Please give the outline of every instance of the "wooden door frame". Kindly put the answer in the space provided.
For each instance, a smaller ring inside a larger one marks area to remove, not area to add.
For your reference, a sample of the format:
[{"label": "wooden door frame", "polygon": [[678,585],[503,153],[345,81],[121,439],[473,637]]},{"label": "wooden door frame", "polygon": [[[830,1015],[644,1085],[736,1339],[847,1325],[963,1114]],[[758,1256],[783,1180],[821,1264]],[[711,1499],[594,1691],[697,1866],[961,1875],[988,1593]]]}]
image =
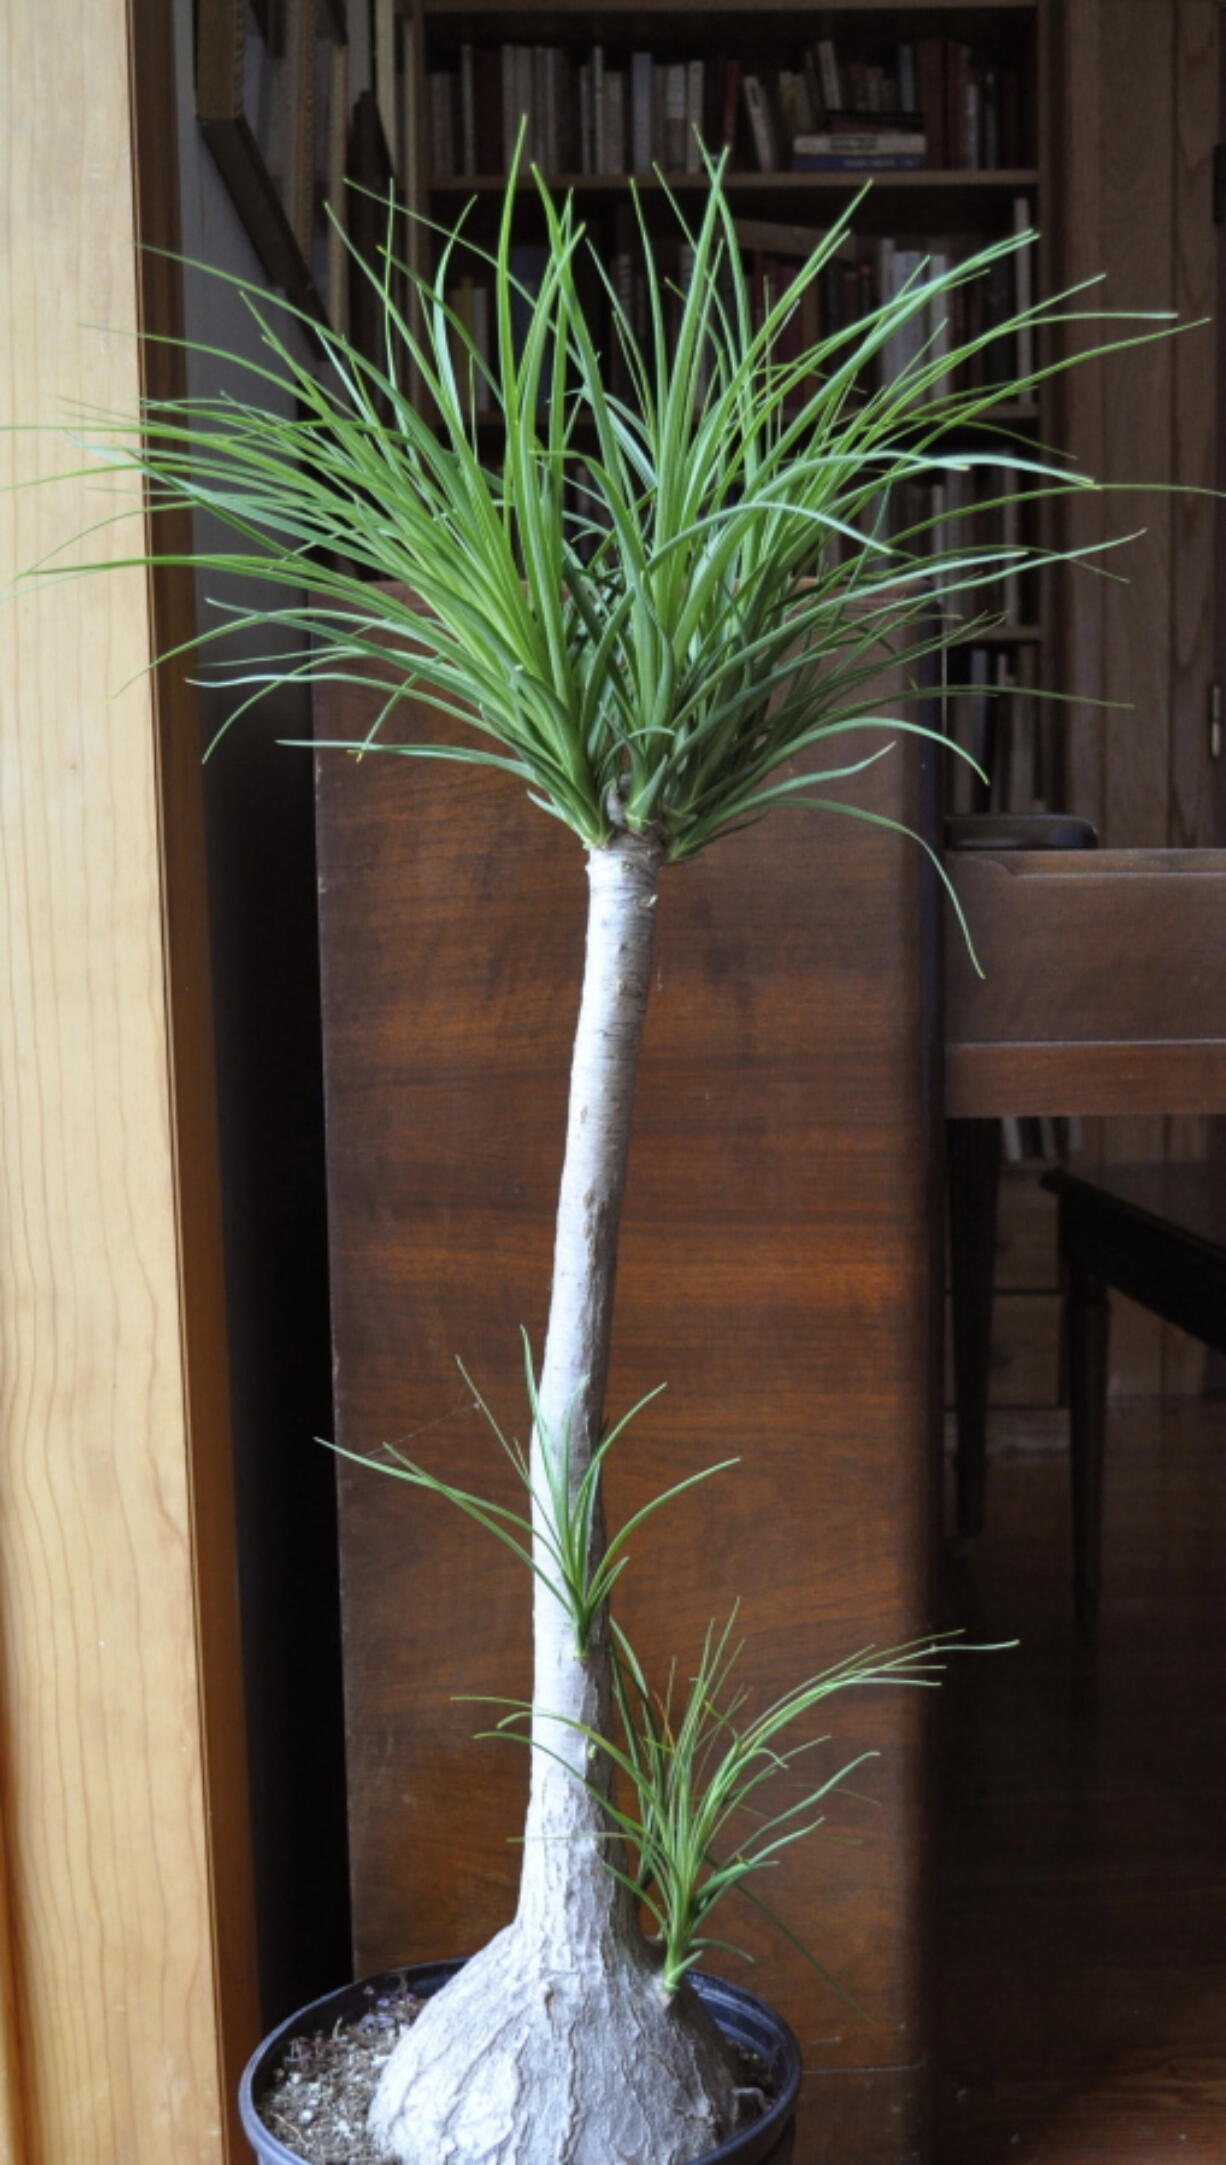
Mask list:
[{"label": "wooden door frame", "polygon": [[[0,1468],[0,1796],[3,1812],[0,2153],[6,2165],[163,2165],[167,2155],[220,2165],[245,2154],[232,2106],[238,2070],[259,2029],[238,1611],[201,787],[192,694],[176,672],[148,666],[191,623],[190,575],[133,569],[26,590],[11,608],[0,683],[5,1016],[1,1024],[0,1319],[6,1346]],[[179,231],[171,0],[49,0],[13,19],[5,123],[9,216],[6,411],[45,425],[46,436],[8,438],[16,479],[77,464],[54,433],[69,400],[132,411],[141,395],[173,389],[178,356],[139,337],[178,326],[179,274],[138,245],[174,246]],[[20,568],[99,516],[98,491],[69,480],[3,498],[6,570]],[[122,555],[104,532],[89,553]]]}]

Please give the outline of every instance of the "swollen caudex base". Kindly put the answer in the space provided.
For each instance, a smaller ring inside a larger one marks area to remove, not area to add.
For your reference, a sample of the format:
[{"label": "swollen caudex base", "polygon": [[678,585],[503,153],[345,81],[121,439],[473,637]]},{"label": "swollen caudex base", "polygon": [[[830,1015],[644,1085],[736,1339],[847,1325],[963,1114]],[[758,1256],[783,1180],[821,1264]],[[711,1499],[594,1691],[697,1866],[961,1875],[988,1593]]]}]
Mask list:
[{"label": "swollen caudex base", "polygon": [[686,2165],[719,2145],[735,2127],[737,2115],[736,2076],[729,2049],[690,1987],[666,1997],[643,1944],[602,1950],[602,1959],[563,1968],[520,1921],[495,1938],[423,2010],[387,2062],[371,2109],[369,2133],[403,2165],[644,2165]]}]

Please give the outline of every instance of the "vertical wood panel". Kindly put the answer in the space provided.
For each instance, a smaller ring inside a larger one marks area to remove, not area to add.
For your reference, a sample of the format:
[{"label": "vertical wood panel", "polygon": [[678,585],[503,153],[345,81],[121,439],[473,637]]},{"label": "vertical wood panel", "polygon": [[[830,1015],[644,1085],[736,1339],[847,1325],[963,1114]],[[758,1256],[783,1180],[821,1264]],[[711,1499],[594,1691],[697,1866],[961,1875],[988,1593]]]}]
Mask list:
[{"label": "vertical wood panel", "polygon": [[[1070,274],[1106,269],[1103,305],[1175,309],[1185,321],[1213,311],[1214,273],[1209,161],[1216,128],[1218,11],[1206,0],[1179,0],[1159,9],[1142,0],[1070,0],[1063,17],[1063,164],[1059,210]],[[1113,846],[1183,845],[1209,839],[1204,703],[1212,652],[1213,513],[1202,498],[1124,495],[1104,515],[1101,502],[1076,509],[1072,537],[1087,538],[1091,522],[1124,531],[1143,523],[1148,531],[1113,566],[1129,575],[1127,587],[1067,581],[1065,643],[1070,689],[1130,701],[1132,709],[1088,724],[1078,711],[1071,737],[1071,802]],[[1208,333],[1197,332],[1071,377],[1067,402],[1068,442],[1086,467],[1112,481],[1143,480],[1212,486],[1214,479],[1214,352]],[[1123,1310],[1113,1337],[1113,1387],[1123,1393],[1194,1385],[1200,1364],[1167,1329]],[[1194,1155],[1204,1147],[1200,1126],[1152,1120],[1089,1125],[1088,1155],[1117,1159]]]},{"label": "vertical wood panel", "polygon": [[[1172,505],[1171,725],[1168,842],[1175,847],[1209,846],[1213,839],[1212,766],[1208,755],[1207,700],[1214,669],[1215,507],[1203,493],[1176,497]],[[1186,322],[1215,316],[1217,309],[1217,242],[1212,217],[1212,156],[1218,130],[1219,10],[1214,0],[1180,0],[1174,52],[1174,304]],[[1211,485],[1216,472],[1217,384],[1215,341],[1208,327],[1179,339],[1172,355],[1172,470],[1174,479],[1199,491]],[[1166,1396],[1192,1394],[1202,1389],[1207,1365],[1204,1347],[1168,1327],[1163,1332],[1163,1390]],[[1164,1155],[1171,1159],[1203,1159],[1209,1150],[1206,1120],[1177,1116],[1168,1121]]]},{"label": "vertical wood panel", "polygon": [[[674,1652],[688,1671],[705,1624],[743,1594],[748,1673],[759,1699],[860,1644],[905,1636],[925,1615],[932,1457],[927,1396],[931,1296],[929,1154],[921,1065],[920,856],[891,837],[862,842],[856,823],[796,816],[763,824],[662,879],[656,984],[647,1029],[626,1209],[610,1406],[617,1411],[665,1379],[668,1392],[637,1424],[610,1476],[614,1523],[679,1475],[736,1452],[744,1463],[669,1511],[636,1543],[623,1612],[658,1674]],[[345,1446],[364,1452],[390,1438],[466,1486],[499,1487],[497,1456],[456,1375],[453,1356],[465,1357],[508,1426],[524,1433],[518,1326],[541,1333],[582,933],[582,851],[498,778],[323,759],[321,859],[338,1417]],[[519,1569],[446,1508],[348,1465],[341,1486],[357,1966],[473,1948],[512,1907],[525,1767],[513,1749],[468,1741],[478,1721],[453,1693],[527,1689],[526,1587]],[[921,1975],[924,1866],[920,1706],[903,1694],[877,1693],[834,1710],[839,1752],[882,1751],[830,1817],[856,1844],[816,1843],[788,1853],[769,1895],[870,2014],[857,2017],[742,1911],[726,1927],[765,1957],[754,1978],[798,2025],[812,2077],[797,2164],[886,2165],[920,2154],[924,2094]],[[321,730],[347,738],[365,725],[340,693]]]},{"label": "vertical wood panel", "polygon": [[[1062,287],[1098,276],[1101,270],[1103,124],[1100,57],[1102,35],[1101,0],[1067,1],[1060,13],[1055,65],[1047,93],[1060,114],[1055,159],[1057,194],[1045,212],[1057,234]],[[1068,569],[1052,575],[1054,620],[1053,675],[1059,687],[1084,699],[1101,691],[1104,660],[1104,586],[1095,576]],[[1101,710],[1085,704],[1069,708],[1065,739],[1067,810],[1098,825],[1101,821],[1104,790],[1105,726]],[[1104,386],[1102,364],[1072,370],[1056,384],[1059,440],[1091,474],[1103,469]],[[1099,506],[1094,499],[1073,497],[1063,510],[1068,547],[1083,548],[1097,538]]]},{"label": "vertical wood panel", "polygon": [[[1146,531],[1111,564],[1129,583],[1107,589],[1103,692],[1111,699],[1129,702],[1129,711],[1112,713],[1107,720],[1102,842],[1109,847],[1161,847],[1166,841],[1169,776],[1171,583],[1171,499],[1161,494],[1108,499],[1101,512],[1103,532],[1124,534],[1142,525]],[[1162,309],[1175,306],[1171,241],[1173,226],[1173,68],[1176,9],[1154,8],[1148,0],[1113,0],[1100,56],[1104,115],[1102,266],[1110,273],[1103,300],[1109,308]],[[1162,342],[1107,363],[1102,479],[1167,483],[1171,477],[1171,349]]]},{"label": "vertical wood panel", "polygon": [[[145,669],[153,638],[145,576],[129,572],[25,593],[8,612],[0,697],[0,1425],[0,1761],[25,2119],[21,2165],[218,2165],[230,2152],[218,2034],[211,1851],[193,1538],[232,1537],[209,1514],[223,1489],[193,1481],[192,1445],[226,1451],[224,1356],[206,1232],[182,1212],[206,1179],[207,1120],[175,1121],[187,1104],[172,1075],[157,703]],[[2,134],[8,230],[4,264],[4,412],[59,422],[77,401],[132,412],[140,394],[127,15],[121,0],[52,0],[8,14]],[[26,565],[124,498],[73,481],[2,498],[4,571]],[[77,461],[45,437],[8,439],[16,479]],[[178,1048],[187,1059],[202,986],[189,980],[177,988]],[[90,551],[123,554],[124,535],[102,534]],[[189,1373],[185,1341],[217,1371]],[[233,1670],[227,1720],[242,1728]],[[188,830],[172,813],[170,846]]]},{"label": "vertical wood panel", "polygon": [[[1214,505],[1204,494],[1176,496],[1172,504],[1171,752],[1167,844],[1176,847],[1208,846],[1213,840],[1210,763],[1207,754],[1207,690],[1213,671],[1214,562]],[[1175,43],[1173,97],[1174,157],[1173,233],[1174,305],[1185,322],[1214,317],[1217,305],[1216,232],[1212,220],[1212,156],[1218,128],[1218,8],[1213,0],[1180,0]],[[1212,330],[1207,326],[1178,339],[1172,352],[1172,479],[1201,492],[1213,485],[1216,471],[1216,358]]]}]

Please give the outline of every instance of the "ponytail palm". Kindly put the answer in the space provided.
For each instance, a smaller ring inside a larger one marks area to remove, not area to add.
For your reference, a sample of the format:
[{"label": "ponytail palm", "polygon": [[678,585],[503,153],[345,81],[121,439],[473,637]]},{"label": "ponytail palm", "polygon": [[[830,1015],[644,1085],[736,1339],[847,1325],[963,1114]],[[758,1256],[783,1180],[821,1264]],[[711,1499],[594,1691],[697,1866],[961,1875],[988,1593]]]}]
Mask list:
[{"label": "ponytail palm", "polygon": [[[873,707],[886,649],[913,666],[964,638],[995,587],[1044,561],[1040,550],[955,539],[934,514],[899,530],[904,489],[978,466],[1023,503],[1093,484],[991,430],[992,406],[1024,397],[1063,361],[975,389],[962,380],[1025,327],[1034,341],[1081,317],[1075,291],[951,350],[934,337],[892,378],[884,366],[908,324],[936,321],[957,292],[1030,239],[1009,237],[939,275],[920,269],[898,294],[796,358],[780,359],[783,329],[850,231],[847,212],[757,322],[719,169],[694,227],[666,204],[688,264],[683,292],[671,294],[644,220],[645,337],[636,336],[571,204],[536,191],[549,249],[538,292],[519,289],[512,269],[513,187],[488,252],[452,234],[404,313],[390,244],[379,286],[385,342],[377,359],[318,328],[325,367],[299,360],[269,297],[242,288],[263,337],[264,359],[242,362],[249,393],[150,403],[138,426],[104,423],[104,462],[145,475],[150,507],[206,510],[229,531],[227,544],[176,560],[281,588],[281,603],[233,613],[196,640],[235,688],[234,716],[285,679],[377,685],[377,722],[355,750],[497,766],[586,847],[592,907],[572,1074],[550,1311],[528,1470],[536,1561],[532,1787],[518,1917],[427,2009],[387,2066],[373,2124],[394,2155],[415,2165],[605,2165],[622,2158],[678,2165],[721,2142],[734,2118],[735,2073],[676,1961],[662,1965],[639,1929],[633,1879],[618,1868],[608,1784],[621,1752],[596,1745],[615,1736],[608,1602],[569,1602],[555,1565],[577,1513],[592,1551],[576,1578],[604,1589],[598,1482],[618,1229],[660,874],[745,823],[790,803],[875,821],[852,797],[831,796],[910,732],[930,735],[917,689],[885,716]],[[481,259],[493,293],[489,357],[445,299],[460,252]],[[225,638],[264,625],[295,635],[268,663],[225,664]],[[488,438],[473,417],[480,404],[501,424]],[[401,713],[428,733],[405,740]],[[1115,345],[1157,335],[1139,325]]]}]

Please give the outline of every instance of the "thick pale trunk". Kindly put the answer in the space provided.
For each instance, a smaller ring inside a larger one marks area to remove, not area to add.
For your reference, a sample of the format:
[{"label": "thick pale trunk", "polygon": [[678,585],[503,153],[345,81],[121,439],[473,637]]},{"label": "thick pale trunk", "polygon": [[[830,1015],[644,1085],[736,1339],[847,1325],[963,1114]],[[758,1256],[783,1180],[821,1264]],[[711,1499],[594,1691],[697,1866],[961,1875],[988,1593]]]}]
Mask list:
[{"label": "thick pale trunk", "polygon": [[[567,1448],[572,1491],[578,1484],[600,1439],[612,1319],[619,1221],[625,1184],[636,1072],[652,966],[659,851],[652,842],[629,836],[589,855],[590,904],[583,988],[574,1046],[564,1162],[559,1197],[549,1323],[540,1383],[540,1423],[533,1437],[534,1512],[540,1561],[546,1566],[540,1521],[548,1511],[544,1456]],[[534,1603],[534,1700],[531,1793],[526,1827],[520,1913],[526,1928],[547,1940],[560,1932],[570,1945],[579,1906],[588,1930],[626,1931],[628,1896],[598,1859],[607,1828],[599,1802],[583,1784],[603,1781],[607,1767],[571,1724],[608,1733],[610,1687],[607,1635],[602,1621],[582,1659],[566,1612],[538,1580]]]},{"label": "thick pale trunk", "polygon": [[[736,2118],[735,2074],[727,2051],[689,1988],[665,1996],[626,1892],[604,1865],[609,1831],[599,1798],[606,1767],[573,1724],[607,1734],[611,1691],[607,1634],[602,1620],[581,1654],[566,1610],[537,1580],[534,1609],[534,1748],[520,1900],[515,1923],[474,1958],[401,2040],[384,2072],[371,2114],[371,2131],[403,2165],[681,2165],[724,2140]],[[568,1448],[571,1487],[579,1481],[600,1438],[614,1289],[618,1225],[625,1181],[637,1059],[650,983],[659,849],[647,839],[623,835],[589,856],[591,899],[583,989],[575,1042],[547,1343],[540,1381],[540,1421],[533,1439],[534,1514],[539,1544],[547,1500],[544,1453]]]}]

